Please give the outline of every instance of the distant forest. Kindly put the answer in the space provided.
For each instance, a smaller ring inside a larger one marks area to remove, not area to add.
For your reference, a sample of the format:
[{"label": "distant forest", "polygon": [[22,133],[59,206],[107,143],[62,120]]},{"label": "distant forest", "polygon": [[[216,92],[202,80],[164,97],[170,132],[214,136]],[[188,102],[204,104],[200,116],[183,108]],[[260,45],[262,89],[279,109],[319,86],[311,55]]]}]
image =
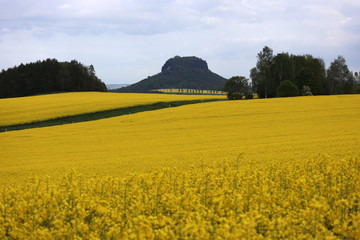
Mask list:
[{"label": "distant forest", "polygon": [[311,55],[294,55],[286,53],[280,53],[274,56],[271,48],[266,46],[258,53],[256,66],[250,70],[251,85],[251,89],[261,98],[277,97],[279,88],[282,82],[290,82],[296,89],[298,95],[324,95],[360,93],[360,77],[358,72],[353,73],[349,70],[344,57],[338,56],[330,65],[328,69],[325,68],[324,60],[316,58]]},{"label": "distant forest", "polygon": [[0,73],[0,98],[27,96],[37,94],[56,92],[90,91],[107,91],[106,85],[96,76],[94,66],[85,66],[74,59],[70,62],[60,62],[55,59],[48,59],[43,61],[38,61],[34,63],[24,64],[4,70]]}]

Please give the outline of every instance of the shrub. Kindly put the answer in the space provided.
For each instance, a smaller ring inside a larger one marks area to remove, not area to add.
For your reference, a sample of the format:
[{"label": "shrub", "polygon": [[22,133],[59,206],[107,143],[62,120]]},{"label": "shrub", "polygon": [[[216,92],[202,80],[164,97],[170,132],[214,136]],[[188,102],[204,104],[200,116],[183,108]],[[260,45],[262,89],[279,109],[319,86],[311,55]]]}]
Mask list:
[{"label": "shrub", "polygon": [[286,80],[281,82],[277,89],[277,97],[286,97],[297,96],[299,95],[299,91],[297,86],[293,83],[290,81]]}]

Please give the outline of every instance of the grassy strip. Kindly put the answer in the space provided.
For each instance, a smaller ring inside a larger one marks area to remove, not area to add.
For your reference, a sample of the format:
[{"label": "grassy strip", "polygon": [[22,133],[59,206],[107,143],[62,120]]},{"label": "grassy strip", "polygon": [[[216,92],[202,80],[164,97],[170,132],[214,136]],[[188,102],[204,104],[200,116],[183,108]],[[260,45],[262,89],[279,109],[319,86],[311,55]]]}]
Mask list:
[{"label": "grassy strip", "polygon": [[170,107],[175,107],[190,104],[205,102],[218,101],[219,99],[195,100],[182,101],[164,102],[160,102],[152,104],[146,105],[141,105],[123,108],[116,109],[97,112],[82,114],[71,116],[62,117],[54,119],[47,120],[28,123],[5,126],[0,126],[0,132],[28,129],[31,128],[35,128],[67,124],[79,122],[89,121],[119,116],[129,114],[160,109]]}]

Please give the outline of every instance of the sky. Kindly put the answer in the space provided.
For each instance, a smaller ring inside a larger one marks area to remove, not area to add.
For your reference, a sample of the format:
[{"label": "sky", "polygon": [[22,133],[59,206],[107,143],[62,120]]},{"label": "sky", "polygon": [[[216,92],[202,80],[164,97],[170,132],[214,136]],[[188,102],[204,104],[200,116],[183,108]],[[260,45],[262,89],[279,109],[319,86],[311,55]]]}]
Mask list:
[{"label": "sky", "polygon": [[0,0],[0,70],[49,58],[55,58],[60,61],[76,60],[88,66],[93,65],[99,78],[106,83],[131,84],[158,73],[166,60],[175,56],[196,56],[207,61],[210,70],[226,78],[237,76],[249,77],[250,69],[256,65],[257,55],[264,46],[269,46],[275,54],[285,52],[297,55],[309,54],[324,59],[327,68],[338,55],[344,56],[350,71],[360,71],[360,0],[172,0],[10,0]]}]

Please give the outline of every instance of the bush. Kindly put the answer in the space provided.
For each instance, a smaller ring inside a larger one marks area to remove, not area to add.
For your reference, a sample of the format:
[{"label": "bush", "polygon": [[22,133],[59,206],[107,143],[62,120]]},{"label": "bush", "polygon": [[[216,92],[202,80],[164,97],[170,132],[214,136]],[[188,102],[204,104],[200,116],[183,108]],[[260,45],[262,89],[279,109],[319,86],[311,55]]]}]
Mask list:
[{"label": "bush", "polygon": [[277,97],[286,97],[297,96],[299,95],[299,91],[297,86],[293,83],[290,81],[286,80],[281,82],[277,89]]}]

